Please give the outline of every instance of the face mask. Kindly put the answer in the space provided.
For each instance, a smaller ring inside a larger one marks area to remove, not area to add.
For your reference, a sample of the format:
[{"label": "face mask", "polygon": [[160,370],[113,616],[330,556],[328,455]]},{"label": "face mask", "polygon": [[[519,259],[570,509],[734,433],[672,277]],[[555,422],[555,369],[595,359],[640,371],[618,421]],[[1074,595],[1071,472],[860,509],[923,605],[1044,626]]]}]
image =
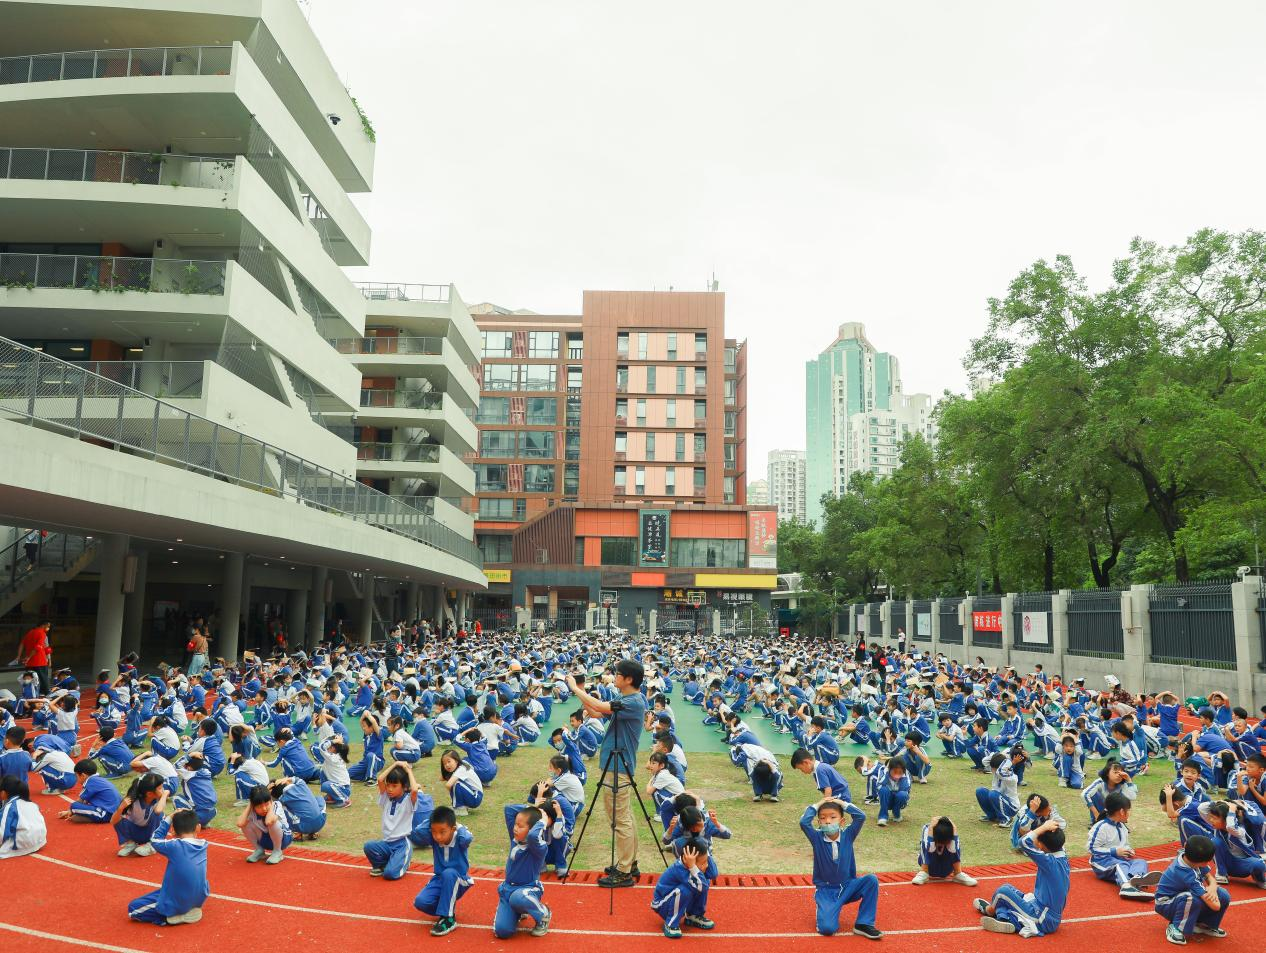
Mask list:
[{"label": "face mask", "polygon": [[825,836],[834,836],[839,834],[841,829],[840,824],[836,823],[827,823],[821,825],[819,829]]}]

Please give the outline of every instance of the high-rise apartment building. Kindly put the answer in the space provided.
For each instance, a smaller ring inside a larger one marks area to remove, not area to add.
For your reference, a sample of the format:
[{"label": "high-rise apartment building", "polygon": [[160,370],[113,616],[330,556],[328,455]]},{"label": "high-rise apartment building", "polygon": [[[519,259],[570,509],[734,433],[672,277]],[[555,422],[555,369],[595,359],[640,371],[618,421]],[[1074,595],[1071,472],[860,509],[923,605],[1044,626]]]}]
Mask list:
[{"label": "high-rise apartment building", "polygon": [[779,519],[783,521],[795,520],[802,523],[806,521],[805,450],[775,450],[769,452],[767,466],[768,472],[769,502],[777,508]]},{"label": "high-rise apartment building", "polygon": [[[806,363],[806,517],[820,526],[822,513],[821,498],[827,494],[838,495],[846,491],[853,472],[864,471],[880,474],[892,471],[887,453],[880,453],[880,442],[891,425],[900,435],[920,429],[920,399],[925,409],[931,400],[925,395],[910,395],[909,401],[903,397],[898,360],[893,355],[878,351],[866,336],[863,323],[849,322],[841,325],[835,340],[815,358]],[[921,430],[931,438],[930,423]]]},{"label": "high-rise apartment building", "polygon": [[899,467],[901,445],[907,439],[917,434],[933,445],[936,439],[936,430],[932,415],[933,405],[928,394],[895,394],[891,400],[891,409],[857,413],[848,418],[845,446],[846,462],[850,473],[858,471],[872,472],[881,477],[889,476]]},{"label": "high-rise apartment building", "polygon": [[752,505],[768,505],[770,502],[770,490],[768,481],[763,478],[749,482],[747,488],[747,502]]}]

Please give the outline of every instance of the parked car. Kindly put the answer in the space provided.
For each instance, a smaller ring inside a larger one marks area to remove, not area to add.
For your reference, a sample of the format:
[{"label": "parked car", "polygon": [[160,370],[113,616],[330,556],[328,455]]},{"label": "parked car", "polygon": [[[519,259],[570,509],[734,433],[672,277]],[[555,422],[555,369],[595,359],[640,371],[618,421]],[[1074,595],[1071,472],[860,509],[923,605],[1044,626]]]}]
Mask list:
[{"label": "parked car", "polygon": [[658,635],[689,634],[694,632],[696,627],[694,623],[690,621],[677,619],[663,623],[658,626]]},{"label": "parked car", "polygon": [[569,636],[575,638],[584,638],[592,634],[601,635],[610,635],[616,637],[626,636],[629,630],[613,624],[600,623],[595,625],[592,629],[578,629],[571,632]]}]

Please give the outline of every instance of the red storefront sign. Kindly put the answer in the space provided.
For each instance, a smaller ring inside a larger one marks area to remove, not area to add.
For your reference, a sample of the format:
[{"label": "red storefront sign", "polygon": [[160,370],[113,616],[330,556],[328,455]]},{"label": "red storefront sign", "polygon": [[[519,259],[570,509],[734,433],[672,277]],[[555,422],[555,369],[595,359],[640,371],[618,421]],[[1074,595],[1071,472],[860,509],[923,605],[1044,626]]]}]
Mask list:
[{"label": "red storefront sign", "polygon": [[973,612],[973,630],[979,632],[1002,632],[1002,613],[998,611]]}]

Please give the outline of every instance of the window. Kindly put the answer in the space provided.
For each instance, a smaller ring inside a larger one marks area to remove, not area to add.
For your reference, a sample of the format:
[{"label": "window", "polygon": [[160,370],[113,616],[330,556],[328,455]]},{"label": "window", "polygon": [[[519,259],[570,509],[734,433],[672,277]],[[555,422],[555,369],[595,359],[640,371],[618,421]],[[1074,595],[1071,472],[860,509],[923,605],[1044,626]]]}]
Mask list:
[{"label": "window", "polygon": [[476,490],[482,492],[504,492],[507,488],[507,466],[503,464],[477,464],[473,465],[476,478]]},{"label": "window", "polygon": [[526,511],[526,501],[521,498],[486,498],[479,500],[479,509],[478,514],[481,519],[504,520],[524,520]]},{"label": "window", "polygon": [[723,482],[723,503],[734,503],[736,498],[735,489],[735,477],[725,476]]},{"label": "window", "polygon": [[520,434],[520,456],[527,458],[555,458],[555,433],[551,431],[525,431]]},{"label": "window", "polygon": [[483,340],[482,353],[484,358],[497,357],[512,357],[513,332],[497,331],[483,331],[482,336]]},{"label": "window", "polygon": [[625,488],[627,480],[627,468],[624,466],[616,466],[614,472],[614,483],[617,488]]},{"label": "window", "polygon": [[636,565],[637,545],[637,538],[609,538],[603,537],[601,541],[601,564],[606,565],[631,566]]},{"label": "window", "polygon": [[568,427],[577,427],[580,425],[581,413],[581,399],[577,396],[569,396],[566,400],[566,415],[565,422]]},{"label": "window", "polygon": [[645,332],[638,332],[637,337],[637,355],[638,359],[643,360],[647,359],[648,347],[648,334]]},{"label": "window", "polygon": [[696,424],[706,422],[707,410],[706,400],[698,400],[694,402],[695,418]]},{"label": "window", "polygon": [[645,468],[638,465],[635,469],[634,480],[635,478],[634,493],[641,494],[645,492]]},{"label": "window", "polygon": [[564,471],[564,484],[563,491],[565,495],[572,496],[578,494],[579,482],[579,468],[578,464],[566,464]]},{"label": "window", "polygon": [[652,461],[656,459],[656,434],[652,433],[647,433],[645,440],[645,458]]},{"label": "window", "polygon": [[677,492],[675,486],[676,481],[675,477],[676,471],[676,467],[667,467],[665,470],[665,490],[666,494],[673,495]]},{"label": "window", "polygon": [[652,394],[657,392],[657,368],[654,366],[648,366],[646,370],[647,379],[646,392]]},{"label": "window", "polygon": [[728,437],[732,437],[736,436],[737,424],[737,413],[728,411],[724,415],[724,435]]},{"label": "window", "polygon": [[706,469],[703,467],[697,467],[693,469],[694,478],[693,476],[695,490],[704,490],[706,487]]},{"label": "window", "polygon": [[530,331],[528,335],[528,356],[534,358],[558,358],[558,332],[544,331]]},{"label": "window", "polygon": [[616,404],[616,416],[619,422],[626,422],[628,415],[628,399],[617,399]]},{"label": "window", "polygon": [[617,365],[616,386],[617,392],[626,392],[628,388],[628,369],[627,365]]},{"label": "window", "polygon": [[533,464],[526,464],[524,468],[524,490],[528,492],[555,492],[555,467],[551,465]]},{"label": "window", "polygon": [[686,368],[682,366],[676,367],[676,385],[675,392],[678,394],[684,394],[686,391]]},{"label": "window", "polygon": [[644,399],[639,399],[636,401],[637,421],[637,426],[642,427],[646,426],[646,407],[647,401]]},{"label": "window", "polygon": [[517,386],[519,365],[509,364],[483,364],[483,390],[516,390]]},{"label": "window", "polygon": [[480,433],[480,456],[488,458],[511,458],[515,457],[516,435],[515,431],[505,431],[485,430]]},{"label": "window", "polygon": [[707,334],[695,334],[695,340],[696,360],[702,359],[706,358],[707,348]]},{"label": "window", "polygon": [[696,392],[701,392],[706,391],[707,377],[707,372],[705,367],[695,367],[694,381]]},{"label": "window", "polygon": [[736,444],[732,442],[726,442],[724,445],[724,460],[727,468],[733,468],[736,462]]},{"label": "window", "polygon": [[671,565],[675,567],[689,567],[712,568],[722,567],[737,568],[744,566],[746,554],[746,542],[741,539],[695,539],[675,538],[670,541],[670,553]]},{"label": "window", "polygon": [[670,332],[667,336],[667,357],[670,359],[676,359],[677,355],[677,333]]},{"label": "window", "polygon": [[733,379],[727,379],[724,383],[724,395],[727,403],[733,403],[736,398],[737,388],[737,381]]},{"label": "window", "polygon": [[679,462],[685,461],[686,457],[686,434],[678,432],[675,436],[675,459]]},{"label": "window", "polygon": [[568,460],[580,460],[581,441],[580,432],[577,430],[570,430],[566,432],[565,458]]},{"label": "window", "polygon": [[509,424],[510,402],[508,397],[495,397],[483,396],[480,400],[479,408],[476,417],[477,423],[494,424]]},{"label": "window", "polygon": [[585,543],[585,537],[578,537],[574,539],[574,561],[576,565],[584,565]]},{"label": "window", "polygon": [[619,332],[617,335],[617,355],[627,357],[629,353],[629,332]]},{"label": "window", "polygon": [[724,353],[724,363],[726,368],[734,368],[736,365],[737,349],[732,347],[726,347]]},{"label": "window", "polygon": [[577,392],[582,388],[583,375],[582,368],[578,366],[569,366],[567,369],[567,387],[569,391]]},{"label": "window", "polygon": [[550,391],[556,389],[557,365],[522,365],[522,389],[526,391]]},{"label": "window", "polygon": [[[512,562],[512,555],[511,536],[506,534],[477,534],[477,542],[481,551],[482,561],[486,564]],[[501,502],[514,502],[507,500]]]},{"label": "window", "polygon": [[615,433],[615,453],[627,453],[627,432],[621,431]]},{"label": "window", "polygon": [[526,418],[525,423],[529,425],[553,425],[557,423],[557,398],[530,397],[525,399]]},{"label": "window", "polygon": [[677,401],[673,399],[666,400],[666,418],[667,426],[672,427],[676,426],[676,415]]},{"label": "window", "polygon": [[699,460],[703,460],[706,455],[706,434],[700,433],[694,434],[694,459]]}]

